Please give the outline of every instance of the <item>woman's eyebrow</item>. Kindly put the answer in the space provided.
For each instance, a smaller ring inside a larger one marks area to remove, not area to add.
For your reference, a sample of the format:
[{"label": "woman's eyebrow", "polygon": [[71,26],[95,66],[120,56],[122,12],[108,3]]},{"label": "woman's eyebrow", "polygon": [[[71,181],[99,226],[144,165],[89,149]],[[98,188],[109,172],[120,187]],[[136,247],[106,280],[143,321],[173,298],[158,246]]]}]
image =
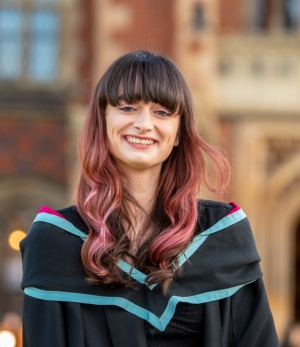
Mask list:
[{"label": "woman's eyebrow", "polygon": [[117,99],[119,101],[117,102],[124,101],[124,97],[122,93],[121,95],[119,95]]}]

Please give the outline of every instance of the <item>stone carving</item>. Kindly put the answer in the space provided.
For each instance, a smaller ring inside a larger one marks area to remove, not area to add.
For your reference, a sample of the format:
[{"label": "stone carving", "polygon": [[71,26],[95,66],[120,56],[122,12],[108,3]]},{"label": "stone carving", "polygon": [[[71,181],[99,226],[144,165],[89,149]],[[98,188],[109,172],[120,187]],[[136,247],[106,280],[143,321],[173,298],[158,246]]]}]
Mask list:
[{"label": "stone carving", "polygon": [[277,167],[283,164],[292,158],[296,155],[300,155],[300,139],[285,138],[287,139],[268,139],[268,155],[266,165],[266,169],[269,174],[275,171]]}]

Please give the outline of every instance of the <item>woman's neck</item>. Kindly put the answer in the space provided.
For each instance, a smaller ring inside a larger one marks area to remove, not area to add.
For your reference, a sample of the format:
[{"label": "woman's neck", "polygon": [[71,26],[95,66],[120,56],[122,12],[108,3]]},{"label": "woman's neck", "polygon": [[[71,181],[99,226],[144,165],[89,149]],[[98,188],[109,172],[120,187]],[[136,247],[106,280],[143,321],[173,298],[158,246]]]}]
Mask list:
[{"label": "woman's neck", "polygon": [[125,227],[127,235],[131,241],[131,245],[130,252],[135,255],[136,253],[144,239],[145,239],[150,231],[149,226],[146,221],[148,216],[153,208],[159,182],[160,172],[160,168],[157,170],[141,170],[137,171],[130,168],[123,169],[126,179],[124,183],[126,188],[141,208],[137,208],[134,204],[130,204],[131,210],[131,217],[132,225],[129,229]]},{"label": "woman's neck", "polygon": [[138,170],[140,171],[127,169],[123,171],[125,171],[126,176],[126,180],[125,185],[127,189],[137,202],[147,214],[152,210],[156,195],[159,182],[160,170]]}]

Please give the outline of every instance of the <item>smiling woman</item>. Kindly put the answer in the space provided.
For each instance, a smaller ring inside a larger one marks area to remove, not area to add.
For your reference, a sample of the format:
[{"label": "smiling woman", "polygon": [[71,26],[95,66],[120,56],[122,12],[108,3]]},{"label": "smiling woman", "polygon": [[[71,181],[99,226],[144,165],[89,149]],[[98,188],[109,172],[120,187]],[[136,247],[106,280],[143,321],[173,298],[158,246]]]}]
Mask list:
[{"label": "smiling woman", "polygon": [[[274,347],[279,346],[262,280],[258,256],[250,227],[244,212],[234,203],[228,204],[197,199],[201,182],[205,183],[210,190],[222,195],[229,183],[229,164],[222,153],[205,142],[197,133],[190,92],[180,72],[168,58],[146,51],[135,51],[118,58],[104,74],[94,91],[85,123],[78,142],[78,153],[81,166],[81,174],[76,197],[76,205],[56,212],[48,207],[42,207],[25,239],[21,243],[24,272],[22,286],[25,292],[24,307],[24,347],[44,346],[71,347],[147,347],[166,346],[179,347],[192,346],[211,347]],[[214,187],[209,183],[204,156],[208,156],[213,162],[220,186]]]},{"label": "smiling woman", "polygon": [[[202,178],[212,191],[217,190],[208,183],[204,154],[208,154],[216,164],[220,185],[219,193],[224,192],[229,180],[229,164],[222,154],[201,139],[196,130],[191,97],[185,81],[173,63],[164,57],[143,51],[136,51],[121,57],[112,64],[100,80],[93,95],[85,126],[79,139],[78,152],[82,167],[82,174],[77,193],[77,208],[92,231],[82,249],[82,261],[91,283],[118,284],[127,283],[116,266],[116,259],[129,258],[131,263],[145,270],[149,284],[161,283],[165,292],[175,273],[172,264],[177,261],[177,255],[187,247],[194,235],[197,216],[197,196]],[[135,140],[147,136],[155,142],[149,147],[143,149]],[[128,137],[133,138],[134,144],[128,141]],[[137,250],[133,255],[132,249]]]}]

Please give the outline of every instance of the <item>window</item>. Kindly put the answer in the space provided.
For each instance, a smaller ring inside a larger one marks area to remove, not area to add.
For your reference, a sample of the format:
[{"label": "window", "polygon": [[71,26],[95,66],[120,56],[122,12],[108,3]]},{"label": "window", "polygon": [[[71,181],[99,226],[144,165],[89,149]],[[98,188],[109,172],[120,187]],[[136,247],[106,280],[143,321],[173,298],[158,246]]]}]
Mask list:
[{"label": "window", "polygon": [[193,7],[193,13],[192,24],[194,29],[197,30],[203,30],[206,26],[205,10],[203,4],[201,3],[195,3]]},{"label": "window", "polygon": [[253,17],[252,24],[254,28],[258,30],[262,30],[266,29],[270,26],[271,6],[271,1],[269,0],[253,0],[252,4],[253,8]]},{"label": "window", "polygon": [[285,0],[284,3],[284,27],[287,29],[297,29],[299,25],[300,15],[300,0]]},{"label": "window", "polygon": [[294,30],[299,28],[300,16],[300,0],[247,0],[247,6],[250,19],[250,23],[251,29],[257,30],[282,29]]},{"label": "window", "polygon": [[57,6],[58,0],[10,0],[0,6],[0,80],[18,80],[23,79],[37,81],[51,81],[57,76],[59,68],[59,50],[60,18]]}]

